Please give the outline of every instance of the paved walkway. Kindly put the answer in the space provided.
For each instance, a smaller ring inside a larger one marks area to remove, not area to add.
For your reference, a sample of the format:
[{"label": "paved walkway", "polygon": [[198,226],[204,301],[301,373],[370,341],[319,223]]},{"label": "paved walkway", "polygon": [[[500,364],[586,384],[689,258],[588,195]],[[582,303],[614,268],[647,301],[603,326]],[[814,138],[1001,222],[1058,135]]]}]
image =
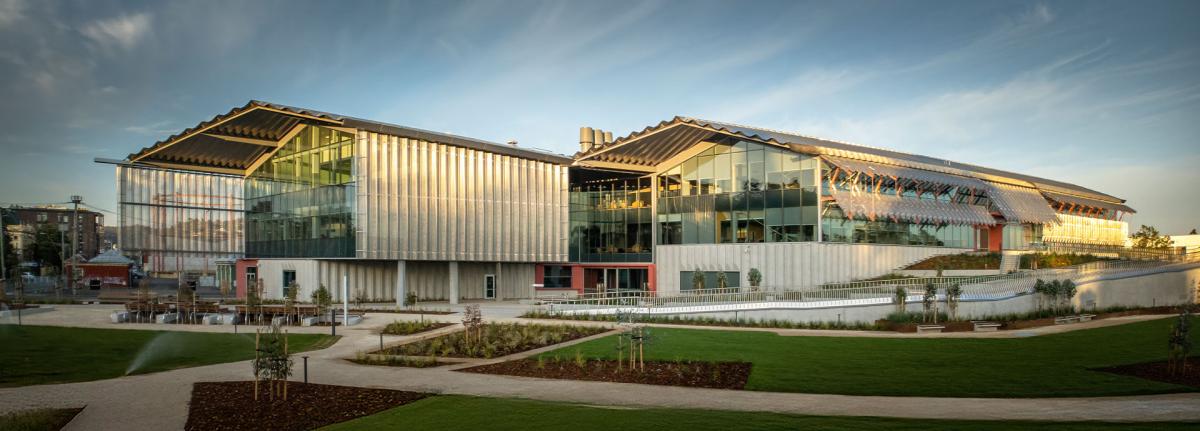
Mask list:
[{"label": "paved walkway", "polygon": [[[797,414],[995,420],[1110,421],[1200,421],[1200,394],[1177,394],[1129,397],[1028,399],[1000,399],[880,397],[760,392],[544,379],[452,372],[449,367],[425,369],[357,365],[346,360],[357,352],[378,348],[378,328],[398,315],[368,315],[367,325],[338,329],[343,338],[330,348],[309,353],[309,381],[317,383],[382,388],[437,393],[520,398],[602,405],[778,412]],[[0,389],[0,413],[39,407],[87,407],[65,428],[71,430],[108,429],[181,429],[185,423],[192,382],[244,380],[250,379],[250,362],[244,361],[99,381]],[[67,314],[96,316],[95,310],[69,311],[68,307],[56,320],[62,324],[72,320]],[[119,327],[162,330],[164,325],[125,325]],[[417,337],[385,337],[385,344],[404,342]],[[1111,325],[1150,317],[1140,316],[1136,318],[1107,319]],[[189,329],[223,331],[229,327],[193,326]],[[832,332],[845,336],[845,331],[818,331],[822,333],[789,335],[827,335]],[[99,327],[114,326],[93,321],[91,325],[69,325]],[[298,363],[296,371],[298,380],[303,372]],[[437,316],[453,322],[455,316]],[[304,328],[325,332],[328,328]]]}]

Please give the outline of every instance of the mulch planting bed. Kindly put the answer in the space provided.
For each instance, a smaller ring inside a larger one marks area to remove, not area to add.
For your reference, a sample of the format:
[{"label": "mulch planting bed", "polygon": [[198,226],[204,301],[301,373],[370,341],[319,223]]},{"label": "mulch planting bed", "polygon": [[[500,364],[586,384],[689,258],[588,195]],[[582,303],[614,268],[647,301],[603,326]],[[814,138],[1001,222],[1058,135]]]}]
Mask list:
[{"label": "mulch planting bed", "polygon": [[1187,373],[1172,375],[1168,372],[1167,361],[1161,361],[1092,369],[1098,371],[1130,376],[1162,382],[1189,386],[1200,389],[1200,357],[1189,357],[1187,361]]},{"label": "mulch planting bed", "polygon": [[411,335],[423,333],[446,327],[454,325],[456,323],[438,322],[425,323],[426,326],[415,332],[398,332],[392,331],[387,327],[382,331],[384,335]]},{"label": "mulch planting bed", "polygon": [[284,401],[278,396],[271,400],[264,384],[260,384],[258,401],[254,401],[254,381],[236,382],[203,382],[194,384],[185,430],[309,430],[373,414],[422,399],[428,394],[400,391],[292,382],[288,384],[288,400]]},{"label": "mulch planting bed", "polygon": [[620,371],[615,360],[587,360],[582,367],[571,361],[544,361],[540,367],[535,359],[523,359],[457,370],[466,372],[543,378],[598,381],[726,389],[744,389],[751,370],[751,363],[742,362],[645,362],[644,371],[631,371],[627,362]]}]

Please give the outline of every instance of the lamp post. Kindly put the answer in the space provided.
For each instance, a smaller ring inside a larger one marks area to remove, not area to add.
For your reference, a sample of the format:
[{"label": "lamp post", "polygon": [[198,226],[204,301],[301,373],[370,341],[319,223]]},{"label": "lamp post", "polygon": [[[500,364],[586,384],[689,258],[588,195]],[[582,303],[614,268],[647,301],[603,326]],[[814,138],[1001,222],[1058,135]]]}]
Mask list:
[{"label": "lamp post", "polygon": [[[70,199],[73,205],[73,210],[72,221],[70,230],[72,234],[72,246],[70,259],[75,263],[75,257],[78,252],[78,209],[79,205],[82,200],[82,197],[78,195],[72,195]],[[71,270],[68,274],[68,284],[74,293],[75,286],[74,283],[74,272],[76,268],[76,264],[73,264]]]}]

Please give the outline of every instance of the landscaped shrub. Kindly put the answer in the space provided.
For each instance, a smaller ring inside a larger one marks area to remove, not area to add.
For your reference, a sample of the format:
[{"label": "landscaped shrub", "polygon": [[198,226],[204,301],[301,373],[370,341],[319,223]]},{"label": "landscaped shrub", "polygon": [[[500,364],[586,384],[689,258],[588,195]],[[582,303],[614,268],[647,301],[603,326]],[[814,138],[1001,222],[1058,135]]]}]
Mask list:
[{"label": "landscaped shrub", "polygon": [[551,345],[604,332],[605,328],[586,327],[567,325],[520,324],[510,323],[488,323],[479,325],[477,331],[468,337],[465,331],[458,332],[389,348],[383,353],[395,355],[487,358],[498,357]]},{"label": "landscaped shrub", "polygon": [[911,265],[904,269],[915,270],[974,270],[999,269],[1001,258],[1000,253],[973,254],[968,253],[963,254],[945,255],[932,257]]},{"label": "landscaped shrub", "polygon": [[760,271],[756,268],[750,268],[748,275],[748,280],[751,286],[751,290],[756,292],[760,290],[760,286],[762,281],[762,275]]},{"label": "landscaped shrub", "polygon": [[423,321],[395,321],[387,325],[383,330],[383,334],[392,335],[409,335],[447,326],[451,323],[445,323],[421,320]]},{"label": "landscaped shrub", "polygon": [[[1086,254],[1064,253],[1050,253],[1034,253],[1021,255],[1020,260],[1020,269],[1044,269],[1065,267],[1089,263],[1098,261],[1113,260],[1112,258],[1103,257]],[[1036,262],[1036,268],[1032,265]]]}]

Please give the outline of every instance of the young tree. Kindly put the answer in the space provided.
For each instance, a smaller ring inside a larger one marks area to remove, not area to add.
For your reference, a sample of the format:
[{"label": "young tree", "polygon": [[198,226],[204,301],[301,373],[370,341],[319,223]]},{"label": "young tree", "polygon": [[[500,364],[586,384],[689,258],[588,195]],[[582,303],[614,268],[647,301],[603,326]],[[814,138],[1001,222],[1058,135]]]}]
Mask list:
[{"label": "young tree", "polygon": [[1057,280],[1052,280],[1051,282],[1047,283],[1045,288],[1046,292],[1047,300],[1051,305],[1052,312],[1057,315],[1060,312],[1059,301],[1061,289],[1061,281]]},{"label": "young tree", "polygon": [[1057,294],[1060,296],[1062,303],[1061,309],[1068,314],[1074,313],[1075,309],[1072,302],[1077,292],[1077,288],[1073,281],[1069,279],[1061,281]]},{"label": "young tree", "polygon": [[1169,237],[1162,236],[1158,230],[1153,226],[1141,225],[1138,231],[1131,236],[1134,248],[1157,249],[1165,249],[1171,247],[1172,241]]},{"label": "young tree", "polygon": [[256,356],[252,363],[253,372],[255,377],[255,399],[258,400],[258,388],[259,382],[264,380],[268,383],[269,394],[272,400],[277,395],[281,395],[283,400],[287,400],[287,381],[291,374],[293,364],[288,348],[287,333],[276,325],[272,325],[270,332],[256,332]]},{"label": "young tree", "polygon": [[1040,278],[1036,280],[1033,288],[1036,299],[1037,308],[1038,312],[1043,311],[1047,295],[1047,284]]},{"label": "young tree", "polygon": [[332,301],[331,293],[323,284],[319,284],[318,289],[314,290],[311,295],[311,300],[318,308],[318,315],[323,316],[327,308],[331,305]]},{"label": "young tree", "polygon": [[955,283],[946,290],[946,299],[951,319],[957,319],[957,310],[962,291],[960,284]]},{"label": "young tree", "polygon": [[694,290],[700,290],[705,289],[705,274],[698,268],[692,273],[692,282]]},{"label": "young tree", "polygon": [[1172,328],[1168,343],[1169,350],[1168,369],[1168,373],[1173,376],[1179,376],[1187,373],[1187,360],[1191,350],[1190,327],[1190,321],[1191,317],[1190,308],[1185,306],[1181,312]]},{"label": "young tree", "polygon": [[900,314],[904,314],[906,311],[906,303],[908,294],[906,290],[902,287],[897,287],[895,291],[894,297],[894,301],[896,308],[896,313]]},{"label": "young tree", "polygon": [[728,279],[726,273],[723,271],[719,271],[717,278],[717,289],[724,289],[728,288]]},{"label": "young tree", "polygon": [[300,288],[299,284],[296,281],[292,281],[288,287],[284,302],[284,309],[285,319],[288,319],[289,323],[292,316],[295,310],[295,305]]},{"label": "young tree", "polygon": [[759,291],[762,280],[762,275],[758,268],[750,268],[748,275],[748,280],[751,286],[751,290],[755,292]]},{"label": "young tree", "polygon": [[937,316],[936,301],[937,289],[933,283],[927,283],[925,286],[922,301],[924,316],[923,320],[927,323],[937,323]]},{"label": "young tree", "polygon": [[219,292],[221,296],[221,301],[224,302],[232,290],[232,285],[231,280],[224,279],[219,282]]}]

